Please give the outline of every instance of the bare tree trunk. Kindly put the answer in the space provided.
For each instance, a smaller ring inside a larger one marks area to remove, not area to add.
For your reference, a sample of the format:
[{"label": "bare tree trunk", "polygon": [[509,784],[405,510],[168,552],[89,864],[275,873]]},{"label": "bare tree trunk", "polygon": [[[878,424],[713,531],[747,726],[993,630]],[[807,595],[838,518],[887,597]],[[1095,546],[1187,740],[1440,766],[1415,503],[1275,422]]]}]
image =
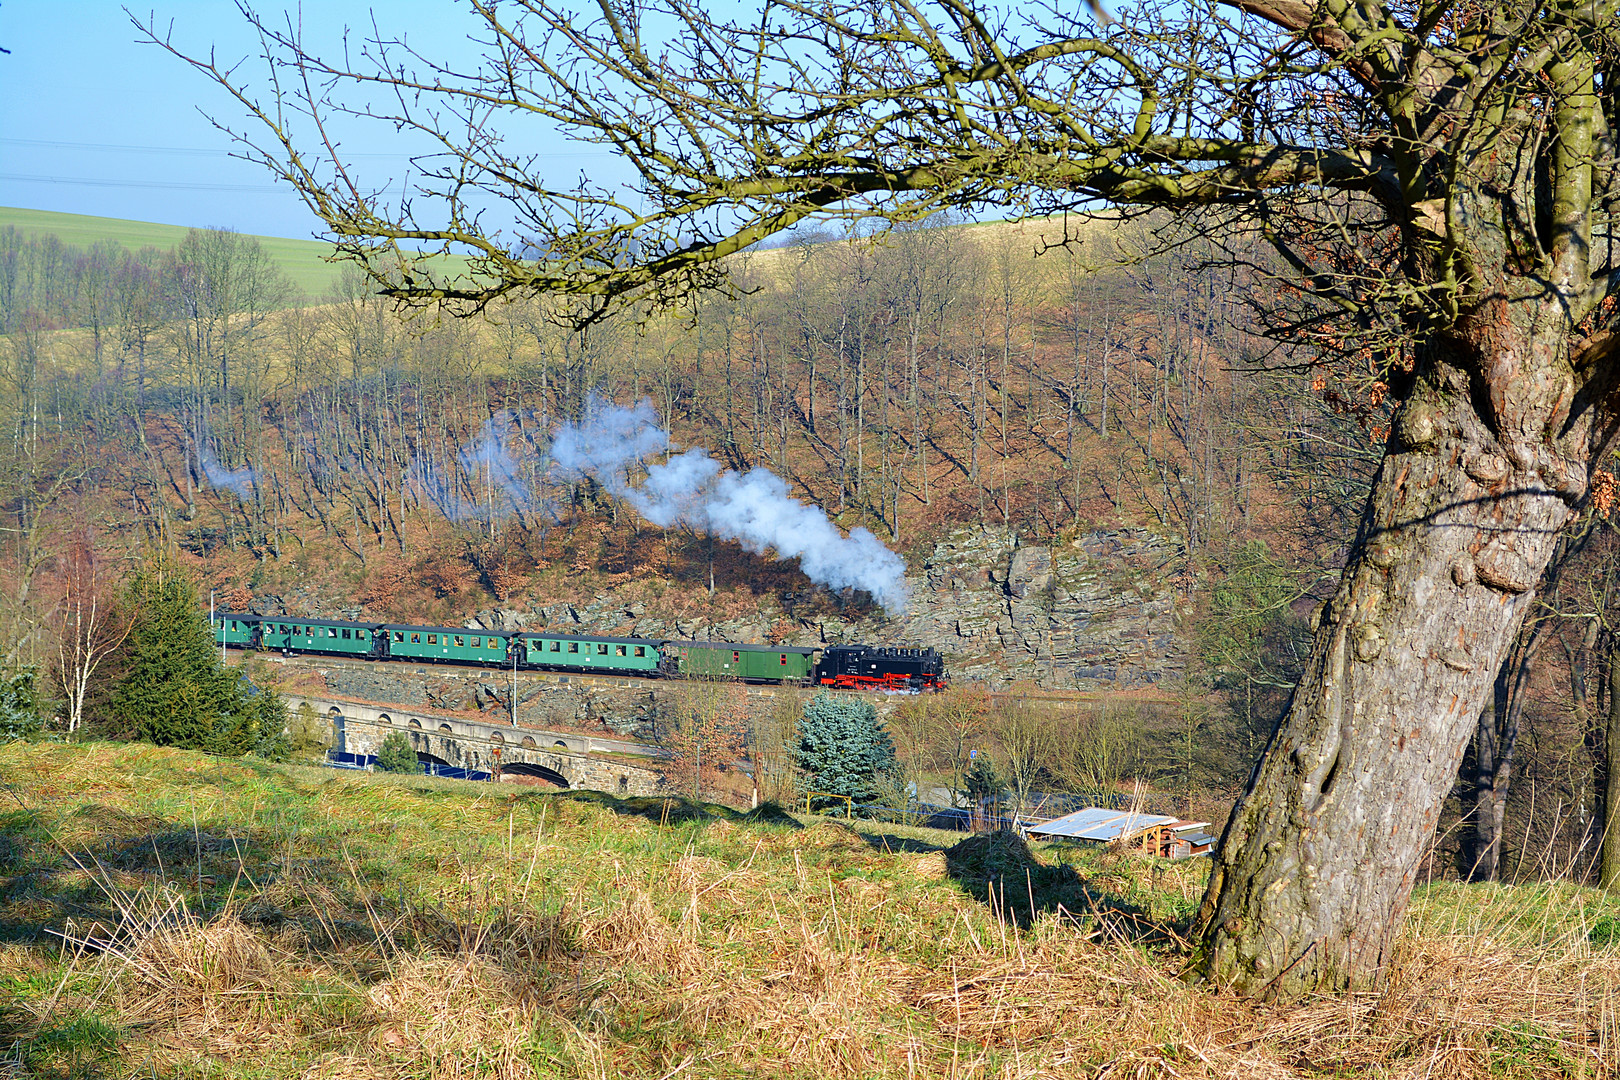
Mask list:
[{"label": "bare tree trunk", "polygon": [[[1323,611],[1309,663],[1291,704],[1227,825],[1200,916],[1205,933],[1196,972],[1248,993],[1293,998],[1312,989],[1375,983],[1390,957],[1416,874],[1479,713],[1586,481],[1584,462],[1553,456],[1546,441],[1569,413],[1569,383],[1558,376],[1562,343],[1536,339],[1534,317],[1489,304],[1470,327],[1473,339],[1434,345],[1400,413],[1337,593]],[[1470,370],[1491,372],[1511,363],[1523,380],[1511,396],[1471,385]],[[1587,429],[1567,435],[1581,453]]]},{"label": "bare tree trunk", "polygon": [[1600,885],[1609,892],[1620,891],[1620,649],[1610,651],[1608,667],[1609,686],[1604,749],[1606,772],[1600,869]]}]

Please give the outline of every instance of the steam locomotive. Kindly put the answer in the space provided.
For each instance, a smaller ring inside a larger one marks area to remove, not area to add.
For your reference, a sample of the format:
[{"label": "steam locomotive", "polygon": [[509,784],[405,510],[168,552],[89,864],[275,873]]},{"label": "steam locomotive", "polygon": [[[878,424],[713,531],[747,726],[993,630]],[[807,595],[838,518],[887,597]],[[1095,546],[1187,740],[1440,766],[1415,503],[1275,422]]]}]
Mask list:
[{"label": "steam locomotive", "polygon": [[838,644],[824,649],[655,638],[624,638],[562,633],[501,631],[402,624],[380,624],[221,612],[212,621],[215,640],[224,645],[262,651],[412,662],[454,662],[506,669],[635,675],[674,678],[729,678],[748,682],[823,686],[847,689],[937,691],[947,687],[942,657],[933,649]]}]

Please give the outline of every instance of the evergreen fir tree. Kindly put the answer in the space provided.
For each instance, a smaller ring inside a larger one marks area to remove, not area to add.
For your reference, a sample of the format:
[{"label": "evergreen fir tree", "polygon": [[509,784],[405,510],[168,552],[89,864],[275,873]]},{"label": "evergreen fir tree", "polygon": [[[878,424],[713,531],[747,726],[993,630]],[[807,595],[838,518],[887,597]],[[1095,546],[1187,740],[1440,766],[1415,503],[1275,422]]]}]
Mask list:
[{"label": "evergreen fir tree", "polygon": [[173,567],[141,570],[129,584],[129,604],[135,618],[124,647],[124,674],[114,688],[109,708],[124,730],[153,743],[233,755],[252,750],[257,740],[255,709],[238,674],[223,664],[193,584]]},{"label": "evergreen fir tree", "polygon": [[286,761],[290,755],[292,748],[287,733],[289,722],[289,711],[284,698],[273,688],[261,687],[251,701],[254,721],[254,742],[250,752],[269,761]]},{"label": "evergreen fir tree", "polygon": [[390,773],[417,774],[422,772],[421,764],[405,733],[396,731],[386,736],[379,748],[376,763],[377,768]]},{"label": "evergreen fir tree", "polygon": [[822,692],[809,703],[798,726],[798,742],[795,756],[809,790],[847,796],[859,802],[873,802],[881,792],[883,778],[896,764],[892,739],[870,701],[845,695],[838,697]]},{"label": "evergreen fir tree", "polygon": [[987,757],[979,755],[964,776],[963,781],[965,792],[971,802],[975,804],[981,804],[988,801],[999,801],[1007,795],[1007,787]]}]

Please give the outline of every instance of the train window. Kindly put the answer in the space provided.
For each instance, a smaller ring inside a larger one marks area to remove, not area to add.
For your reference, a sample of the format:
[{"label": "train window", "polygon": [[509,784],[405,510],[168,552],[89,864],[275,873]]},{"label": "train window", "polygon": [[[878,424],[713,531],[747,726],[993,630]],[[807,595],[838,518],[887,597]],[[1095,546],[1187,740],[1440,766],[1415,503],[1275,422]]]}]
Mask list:
[{"label": "train window", "polygon": [[498,649],[498,645],[499,639],[495,637],[489,637],[487,647],[492,650]]},{"label": "train window", "polygon": [[411,643],[421,643],[421,634],[413,632],[410,636]]},{"label": "train window", "polygon": [[392,640],[395,642],[404,642],[404,632],[398,631],[394,631],[392,634]]},{"label": "train window", "polygon": [[780,664],[785,666],[788,662],[787,654],[780,654]]},{"label": "train window", "polygon": [[740,662],[740,651],[733,651],[733,662]]},{"label": "train window", "polygon": [[429,634],[427,637],[427,644],[432,645],[438,645],[438,635],[434,634]]},{"label": "train window", "polygon": [[620,656],[626,656],[627,653],[626,646],[622,645],[617,645],[615,648],[615,655]]},{"label": "train window", "polygon": [[346,640],[351,639],[351,632],[349,628],[343,628],[341,632],[341,637]]},{"label": "train window", "polygon": [[330,638],[335,638],[339,635],[337,629],[333,627],[327,627],[327,636]]},{"label": "train window", "polygon": [[283,634],[288,633],[288,626],[285,624],[281,624],[279,627],[279,632]]},{"label": "train window", "polygon": [[557,641],[552,641],[550,644],[550,651],[555,653],[560,651],[560,647],[561,643]]},{"label": "train window", "polygon": [[597,644],[596,651],[598,655],[607,655],[608,649],[606,644]]},{"label": "train window", "polygon": [[579,642],[568,642],[568,653],[579,653]]},{"label": "train window", "polygon": [[454,645],[457,647],[465,647],[465,640],[463,635],[454,635]]},{"label": "train window", "polygon": [[471,637],[470,647],[475,648],[482,647],[482,637]]},{"label": "train window", "polygon": [[634,656],[639,657],[645,657],[645,646],[634,646]]}]

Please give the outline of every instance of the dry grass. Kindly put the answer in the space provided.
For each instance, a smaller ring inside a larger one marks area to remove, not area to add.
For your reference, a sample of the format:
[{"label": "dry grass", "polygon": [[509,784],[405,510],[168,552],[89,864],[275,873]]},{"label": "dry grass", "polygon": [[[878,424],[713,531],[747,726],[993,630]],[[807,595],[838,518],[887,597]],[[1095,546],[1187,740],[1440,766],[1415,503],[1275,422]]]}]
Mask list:
[{"label": "dry grass", "polygon": [[23,805],[1,813],[0,918],[0,1043],[15,1076],[442,1077],[1148,1077],[1612,1077],[1620,1072],[1620,904],[1575,886],[1483,890],[1441,884],[1419,891],[1401,954],[1379,992],[1263,1007],[1181,983],[1174,931],[1195,900],[1202,866],[1026,847],[1009,837],[956,838],[880,825],[655,815],[636,805],[451,784],[410,784],[132,747],[11,746],[0,750],[0,770]]}]

